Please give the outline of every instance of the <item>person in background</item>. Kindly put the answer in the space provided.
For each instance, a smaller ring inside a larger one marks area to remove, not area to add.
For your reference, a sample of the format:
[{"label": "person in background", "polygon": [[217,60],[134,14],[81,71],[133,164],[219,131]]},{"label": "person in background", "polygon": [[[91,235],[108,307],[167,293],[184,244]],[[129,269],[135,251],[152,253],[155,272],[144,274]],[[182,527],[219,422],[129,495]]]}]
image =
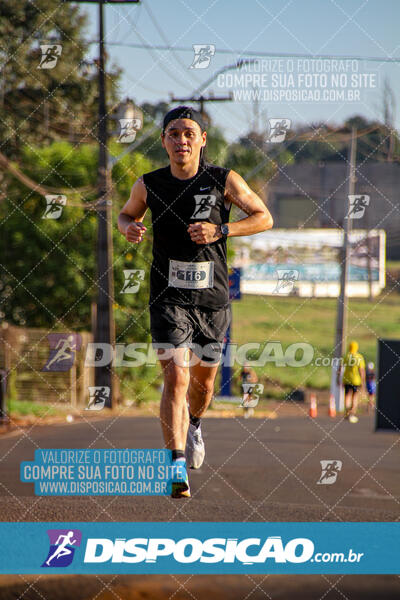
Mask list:
[{"label": "person in background", "polygon": [[366,374],[366,386],[368,397],[368,413],[374,409],[375,404],[376,384],[376,380],[375,367],[373,362],[369,362],[367,365]]},{"label": "person in background", "polygon": [[258,377],[254,369],[249,366],[247,362],[245,362],[241,371],[240,376],[242,386],[243,394],[243,398],[246,394],[246,402],[243,403],[244,413],[244,417],[247,418],[251,417],[254,413],[254,408],[250,406],[250,407],[245,405],[247,401],[248,404],[251,399],[251,393],[246,393],[243,384],[254,384],[258,383]]},{"label": "person in background", "polygon": [[356,416],[358,403],[358,397],[359,391],[362,385],[365,387],[365,362],[363,356],[358,352],[359,344],[355,341],[351,341],[349,345],[348,351],[343,360],[343,378],[342,382],[345,390],[345,413],[344,418],[349,420],[350,423],[358,423],[358,417]]}]

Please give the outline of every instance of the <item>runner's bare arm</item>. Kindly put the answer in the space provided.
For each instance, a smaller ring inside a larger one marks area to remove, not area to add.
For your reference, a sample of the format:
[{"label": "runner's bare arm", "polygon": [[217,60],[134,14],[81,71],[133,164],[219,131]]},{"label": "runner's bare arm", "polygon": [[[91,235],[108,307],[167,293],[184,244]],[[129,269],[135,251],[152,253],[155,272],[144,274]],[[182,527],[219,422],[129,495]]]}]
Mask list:
[{"label": "runner's bare arm", "polygon": [[[225,199],[239,207],[250,216],[235,222],[229,222],[229,237],[234,236],[243,236],[255,234],[271,228],[273,224],[273,220],[271,215],[264,203],[258,195],[253,192],[241,176],[236,172],[231,170],[228,175],[225,188]],[[222,236],[219,225],[214,224],[203,221],[188,225],[188,231],[191,238],[195,243],[200,244],[212,243]]]},{"label": "runner's bare arm", "polygon": [[147,211],[147,205],[146,201],[147,195],[147,191],[142,178],[140,177],[135,183],[132,188],[130,196],[120,213],[118,219],[118,228],[121,234],[125,236],[128,241],[135,243],[142,241],[143,234],[146,230],[146,227],[141,223]]},{"label": "runner's bare arm", "polygon": [[225,198],[243,210],[249,216],[241,220],[229,223],[229,236],[243,236],[255,234],[266,230],[272,228],[273,224],[272,216],[262,200],[255,192],[253,192],[244,179],[236,172],[231,170],[228,175],[226,182],[225,193]]}]

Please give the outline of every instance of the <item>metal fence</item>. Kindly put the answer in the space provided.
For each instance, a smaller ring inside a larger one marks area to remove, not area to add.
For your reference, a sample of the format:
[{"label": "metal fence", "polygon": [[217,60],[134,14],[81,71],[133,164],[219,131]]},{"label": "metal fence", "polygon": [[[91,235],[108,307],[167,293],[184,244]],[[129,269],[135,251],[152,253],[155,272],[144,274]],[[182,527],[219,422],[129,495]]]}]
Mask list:
[{"label": "metal fence", "polygon": [[87,402],[88,394],[88,387],[94,385],[93,369],[84,366],[86,348],[88,343],[94,340],[90,332],[79,332],[82,342],[80,349],[76,351],[72,366],[67,371],[44,371],[43,369],[49,357],[49,330],[43,329],[16,327],[4,321],[0,327],[0,369],[7,372],[7,396],[20,401],[26,400],[53,403],[68,404],[72,406],[82,405]]}]

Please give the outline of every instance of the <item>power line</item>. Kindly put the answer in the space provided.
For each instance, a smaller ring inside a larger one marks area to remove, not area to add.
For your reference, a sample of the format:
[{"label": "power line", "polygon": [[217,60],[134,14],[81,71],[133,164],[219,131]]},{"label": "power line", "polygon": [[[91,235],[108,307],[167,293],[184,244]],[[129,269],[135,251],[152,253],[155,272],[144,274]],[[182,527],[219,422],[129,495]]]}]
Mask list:
[{"label": "power line", "polygon": [[[187,66],[176,54],[176,48],[172,47],[167,37],[158,22],[153,12],[152,11],[148,2],[144,2],[144,7],[157,30],[160,36],[168,47],[172,49],[172,55],[179,66],[184,69],[185,73],[187,70]],[[190,74],[197,85],[200,82],[196,79],[191,72]]]},{"label": "power line", "polygon": [[[177,63],[183,70],[183,74],[185,77],[188,75],[196,85],[196,92],[193,92],[192,96],[204,87],[194,75],[193,70],[188,70],[187,64],[183,61],[181,59],[176,53],[178,49],[171,45],[169,40],[161,27],[158,22],[153,12],[150,7],[149,3],[145,2],[144,5],[145,9],[163,41],[165,42],[166,46],[172,53],[173,58]],[[138,35],[137,28],[133,26],[133,28]],[[186,81],[185,84],[180,83],[180,85],[186,85]],[[176,76],[174,81],[178,82],[177,81]],[[139,38],[143,41],[143,37]],[[166,69],[167,73],[170,72]],[[193,51],[193,47],[191,50]],[[144,89],[146,89],[143,85]]]},{"label": "power line", "polygon": [[[183,82],[176,77],[174,73],[169,70],[164,63],[161,68],[179,85],[187,86],[187,82]],[[126,15],[123,17],[129,22],[138,38],[143,42],[144,38],[139,32],[129,17]],[[150,55],[154,58],[153,53],[153,47],[148,44],[144,43],[141,45],[134,45],[131,47],[140,47],[145,49],[149,51]],[[107,46],[115,44],[113,42],[107,42]],[[170,46],[167,47],[170,48]],[[157,63],[157,59],[156,60]]]},{"label": "power line", "polygon": [[[391,63],[395,64],[400,63],[400,58],[393,58],[370,56],[344,55],[324,55],[320,54],[312,55],[304,53],[286,53],[247,51],[246,55],[254,57],[279,58],[306,58],[314,60],[332,59],[345,60],[356,60],[363,61]],[[162,45],[139,44],[124,42],[107,42],[107,46],[113,46],[130,47],[140,49],[148,49],[156,51],[180,51],[193,53],[193,47]],[[218,54],[239,55],[243,54],[241,50],[236,50],[218,49]],[[88,41],[88,44],[93,44],[97,41]]]},{"label": "power line", "polygon": [[197,97],[195,95],[187,97],[182,98],[178,98],[174,96],[171,96],[171,102],[181,102],[179,103],[194,102],[199,103],[200,111],[204,118],[205,113],[204,106],[205,102],[219,102],[232,101],[233,97],[231,93],[228,96],[218,97],[211,95],[207,97],[201,95]]}]

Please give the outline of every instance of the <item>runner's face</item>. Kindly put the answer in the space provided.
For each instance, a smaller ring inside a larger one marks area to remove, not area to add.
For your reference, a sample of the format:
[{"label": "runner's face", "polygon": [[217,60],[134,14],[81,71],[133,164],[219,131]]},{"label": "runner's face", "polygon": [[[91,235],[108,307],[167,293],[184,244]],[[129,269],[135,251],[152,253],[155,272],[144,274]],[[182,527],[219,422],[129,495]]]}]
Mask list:
[{"label": "runner's face", "polygon": [[169,123],[165,132],[162,136],[162,144],[169,156],[171,162],[182,165],[189,164],[192,162],[199,162],[200,151],[206,142],[206,132],[202,133],[199,125],[190,119],[177,119]]}]

